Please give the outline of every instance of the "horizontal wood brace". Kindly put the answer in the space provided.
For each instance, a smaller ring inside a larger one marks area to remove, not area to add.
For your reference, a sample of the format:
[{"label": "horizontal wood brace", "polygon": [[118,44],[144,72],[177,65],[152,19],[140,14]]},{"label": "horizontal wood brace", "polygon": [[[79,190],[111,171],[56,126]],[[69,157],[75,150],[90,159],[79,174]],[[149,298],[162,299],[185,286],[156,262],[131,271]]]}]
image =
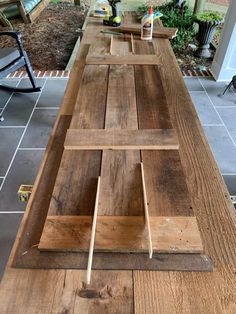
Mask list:
[{"label": "horizontal wood brace", "polygon": [[88,55],[86,58],[86,64],[91,65],[121,65],[125,64],[129,65],[161,65],[161,58],[156,55],[152,54],[148,55],[143,55],[145,54],[139,55],[132,54],[128,55]]},{"label": "horizontal wood brace", "polygon": [[64,147],[67,150],[106,150],[104,149],[120,150],[175,150],[179,149],[179,145],[177,136],[175,130],[171,129],[145,129],[139,130],[117,129],[68,129],[66,137]]},{"label": "horizontal wood brace", "polygon": [[[177,28],[173,28],[159,27],[158,29],[154,29],[153,32],[152,36],[156,38],[161,38],[172,39],[175,37],[176,37],[178,30]],[[124,24],[118,29],[123,33],[130,33],[137,34],[137,35],[141,34],[141,27],[138,26],[140,25],[134,24]]]},{"label": "horizontal wood brace", "polygon": [[[147,225],[143,216],[97,216],[96,235],[94,247],[94,251],[99,252],[144,252],[148,253],[148,238]],[[166,253],[202,253],[203,249],[200,235],[195,217],[154,217],[150,216],[150,227],[152,231],[152,244],[153,252]],[[46,220],[39,246],[39,250],[62,251],[72,251],[89,252],[91,233],[91,229],[93,218],[92,216],[48,216]]]}]

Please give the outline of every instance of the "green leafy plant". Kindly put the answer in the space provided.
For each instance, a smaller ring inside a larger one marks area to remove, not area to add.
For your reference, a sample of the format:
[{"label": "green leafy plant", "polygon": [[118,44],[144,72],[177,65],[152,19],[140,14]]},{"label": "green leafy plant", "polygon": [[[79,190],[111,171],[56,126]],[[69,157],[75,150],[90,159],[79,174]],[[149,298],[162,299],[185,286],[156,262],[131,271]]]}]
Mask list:
[{"label": "green leafy plant", "polygon": [[[178,32],[176,37],[170,41],[174,50],[174,51],[181,50],[185,49],[189,43],[193,42],[195,35],[195,30],[193,24],[193,17],[192,12],[186,2],[187,1],[182,1],[181,3],[177,0],[173,0],[161,6],[153,5],[154,12],[156,10],[162,13],[161,21],[165,27],[173,27],[178,28]],[[138,7],[138,15],[144,15],[148,10],[148,5],[146,4]]]},{"label": "green leafy plant", "polygon": [[50,0],[50,3],[55,4],[57,4],[61,2],[61,0]]},{"label": "green leafy plant", "polygon": [[214,21],[218,22],[223,20],[223,16],[220,13],[216,12],[204,12],[196,14],[195,19],[196,20],[205,22],[210,21],[208,22],[213,21]]}]

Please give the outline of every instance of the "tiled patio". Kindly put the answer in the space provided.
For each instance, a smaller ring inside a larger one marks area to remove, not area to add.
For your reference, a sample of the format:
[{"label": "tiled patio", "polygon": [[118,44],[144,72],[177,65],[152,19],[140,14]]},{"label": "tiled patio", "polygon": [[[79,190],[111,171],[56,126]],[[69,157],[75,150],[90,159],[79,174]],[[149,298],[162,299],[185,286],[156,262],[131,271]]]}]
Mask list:
[{"label": "tiled patio", "polygon": [[[61,78],[54,79],[50,78],[38,79],[38,83],[43,87],[40,93],[26,95],[20,94],[15,94],[11,95],[6,92],[0,91],[0,108],[4,110],[3,115],[5,119],[0,125],[0,241],[0,279],[1,277],[7,260],[20,222],[25,208],[25,203],[20,203],[17,199],[17,192],[20,184],[31,184],[33,183],[49,137],[67,83],[67,79]],[[223,97],[218,96],[224,91],[226,83],[217,83],[210,79],[204,78],[184,78],[198,113],[202,124],[220,169],[224,177],[231,195],[236,195],[236,94],[231,90]],[[28,84],[27,79],[7,79],[12,85],[25,86]]]}]

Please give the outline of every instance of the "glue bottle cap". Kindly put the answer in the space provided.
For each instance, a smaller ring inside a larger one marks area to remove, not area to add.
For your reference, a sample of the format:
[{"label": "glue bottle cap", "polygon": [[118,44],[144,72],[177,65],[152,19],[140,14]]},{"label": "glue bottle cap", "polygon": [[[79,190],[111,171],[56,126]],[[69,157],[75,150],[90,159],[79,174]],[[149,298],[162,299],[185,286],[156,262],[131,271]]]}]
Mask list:
[{"label": "glue bottle cap", "polygon": [[150,6],[149,11],[149,15],[153,14],[153,10],[152,6]]}]

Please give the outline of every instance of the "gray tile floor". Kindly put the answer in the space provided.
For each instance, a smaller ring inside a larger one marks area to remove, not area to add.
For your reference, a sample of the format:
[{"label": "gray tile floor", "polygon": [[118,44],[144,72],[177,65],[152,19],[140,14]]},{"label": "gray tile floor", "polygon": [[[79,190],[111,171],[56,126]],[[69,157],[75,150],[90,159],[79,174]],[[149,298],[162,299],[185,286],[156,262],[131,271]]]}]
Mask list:
[{"label": "gray tile floor", "polygon": [[[41,93],[27,94],[11,94],[7,92],[0,91],[0,112],[3,111],[4,121],[0,123],[0,220],[0,281],[8,258],[21,220],[25,209],[25,203],[18,202],[17,194],[20,184],[33,184],[49,138],[63,95],[67,83],[67,79],[51,79],[38,79],[38,85],[43,87]],[[16,86],[26,87],[29,83],[28,79],[9,79],[6,83]]]},{"label": "gray tile floor", "polygon": [[[40,93],[26,95],[12,94],[0,91],[0,108],[3,109],[4,122],[0,124],[0,240],[0,279],[1,277],[26,205],[17,201],[17,192],[20,184],[32,184],[35,178],[52,128],[57,114],[66,85],[68,79],[51,79],[39,79],[38,83],[43,87]],[[186,84],[189,90],[204,129],[219,167],[231,194],[236,196],[236,95],[233,91],[229,91],[224,97],[219,96],[225,88],[226,83],[217,83],[210,79],[204,78],[200,79],[196,78],[185,78]],[[14,85],[27,86],[28,82],[26,79],[10,79],[7,81]]]}]

